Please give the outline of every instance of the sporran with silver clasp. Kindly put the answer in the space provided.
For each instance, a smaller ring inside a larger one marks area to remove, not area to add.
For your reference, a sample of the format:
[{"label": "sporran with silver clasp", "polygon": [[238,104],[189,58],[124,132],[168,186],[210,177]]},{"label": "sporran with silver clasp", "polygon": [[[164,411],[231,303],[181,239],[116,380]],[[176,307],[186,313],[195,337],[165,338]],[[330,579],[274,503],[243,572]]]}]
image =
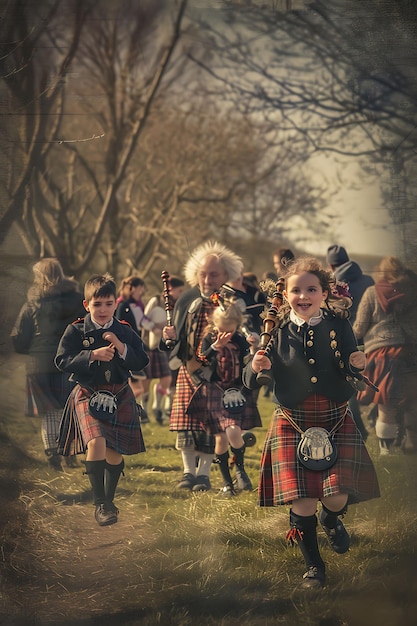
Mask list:
[{"label": "sporran with silver clasp", "polygon": [[289,414],[281,407],[282,414],[289,422],[296,431],[300,433],[301,439],[297,447],[297,458],[301,465],[306,468],[315,471],[321,471],[329,469],[337,462],[337,448],[334,441],[334,435],[343,422],[347,412],[347,408],[342,416],[329,433],[325,428],[319,427],[313,427],[309,428],[304,432]]}]

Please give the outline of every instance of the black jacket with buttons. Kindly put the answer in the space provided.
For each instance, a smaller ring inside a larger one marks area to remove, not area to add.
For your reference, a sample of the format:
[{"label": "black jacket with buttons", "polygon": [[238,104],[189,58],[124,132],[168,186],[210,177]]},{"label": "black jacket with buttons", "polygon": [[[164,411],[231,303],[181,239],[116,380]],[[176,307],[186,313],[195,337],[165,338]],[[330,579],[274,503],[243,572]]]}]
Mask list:
[{"label": "black jacket with buttons", "polygon": [[[356,392],[349,381],[358,370],[349,368],[349,355],[357,350],[356,339],[349,321],[335,316],[332,312],[323,309],[323,320],[315,326],[309,327],[305,324],[299,327],[287,318],[280,323],[274,334],[274,342],[269,355],[272,365],[272,372],[274,383],[273,393],[275,402],[292,409],[314,393],[325,396],[331,400],[339,402],[345,402]],[[245,368],[243,374],[243,381],[246,387],[253,389],[257,387],[256,374],[249,363]]]}]

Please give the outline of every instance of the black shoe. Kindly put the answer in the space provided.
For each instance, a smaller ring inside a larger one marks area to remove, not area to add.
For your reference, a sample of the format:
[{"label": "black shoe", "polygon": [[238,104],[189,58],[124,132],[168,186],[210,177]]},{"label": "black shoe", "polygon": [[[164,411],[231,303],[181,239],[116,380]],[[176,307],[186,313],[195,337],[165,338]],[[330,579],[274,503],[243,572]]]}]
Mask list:
[{"label": "black shoe", "polygon": [[96,506],[95,511],[95,518],[99,526],[106,526],[111,525],[117,522],[117,515],[118,511],[116,507],[112,504],[103,503]]},{"label": "black shoe", "polygon": [[315,566],[311,566],[308,570],[303,576],[303,580],[300,585],[301,588],[306,589],[319,589],[324,587],[325,583],[325,574],[324,570]]},{"label": "black shoe", "polygon": [[232,485],[228,484],[221,489],[220,494],[222,497],[229,498],[236,496],[236,492],[233,487]]},{"label": "black shoe", "polygon": [[186,489],[190,490],[194,487],[195,483],[195,479],[196,480],[194,475],[190,473],[185,473],[182,478],[180,482],[176,485],[176,489]]},{"label": "black shoe", "polygon": [[61,457],[58,453],[54,452],[55,453],[50,453],[46,452],[46,454],[48,458],[48,466],[56,471],[61,471],[63,470],[62,465],[62,461]]},{"label": "black shoe", "polygon": [[236,469],[236,486],[238,490],[243,491],[245,490],[252,491],[253,489],[252,483],[244,469]]},{"label": "black shoe", "polygon": [[154,416],[157,423],[161,425],[163,424],[163,420],[162,411],[159,409],[155,410],[154,411]]},{"label": "black shoe", "polygon": [[75,468],[79,467],[78,460],[77,462],[77,458],[75,455],[71,455],[73,456],[64,457],[66,466],[70,468]]},{"label": "black shoe", "polygon": [[341,554],[346,553],[350,546],[350,539],[349,535],[344,526],[342,522],[339,518],[337,522],[336,527],[332,529],[323,524],[322,520],[322,516],[323,512],[320,510],[319,520],[323,530],[327,536],[330,544],[332,548],[336,553]]},{"label": "black shoe", "polygon": [[191,490],[194,492],[203,492],[207,491],[211,489],[211,484],[208,476],[202,475],[201,476],[197,476],[195,479],[195,483]]}]

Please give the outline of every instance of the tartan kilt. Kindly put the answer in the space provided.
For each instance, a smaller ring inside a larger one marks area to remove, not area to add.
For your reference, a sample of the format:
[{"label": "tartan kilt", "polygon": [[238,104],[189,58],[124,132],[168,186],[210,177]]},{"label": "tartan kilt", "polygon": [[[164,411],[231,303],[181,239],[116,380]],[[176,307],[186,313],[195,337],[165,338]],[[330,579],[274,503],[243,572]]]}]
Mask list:
[{"label": "tartan kilt", "polygon": [[121,454],[128,455],[136,454],[145,451],[145,446],[140,425],[139,410],[133,393],[129,385],[101,385],[100,390],[107,390],[115,394],[125,387],[118,396],[118,403],[116,415],[114,421],[105,421],[97,419],[88,412],[88,404],[92,391],[77,384],[69,396],[63,412],[58,440],[58,453],[64,456],[85,453],[90,440],[99,437],[104,437],[106,441],[106,447],[110,448]]},{"label": "tartan kilt", "polygon": [[187,412],[188,406],[193,395],[198,387],[193,382],[185,366],[181,365],[179,369],[170,417],[170,431],[177,431],[204,430],[200,424],[201,420],[198,416]]},{"label": "tartan kilt", "polygon": [[[344,493],[348,495],[349,504],[380,497],[378,481],[374,466],[361,436],[348,409],[343,422],[334,435],[333,441],[336,446],[338,455],[336,463],[330,469],[319,471],[304,468],[298,460],[296,452],[301,436],[284,416],[282,409],[278,406],[274,413],[267,435],[261,458],[261,468],[258,489],[258,505],[263,506],[286,505],[299,498],[321,498]],[[312,395],[295,409],[284,409],[303,431],[314,426],[325,428],[329,433],[346,410],[346,403],[335,403],[322,396]]]},{"label": "tartan kilt", "polygon": [[31,417],[44,416],[47,412],[57,410],[62,410],[70,393],[74,387],[75,383],[69,381],[69,374],[57,371],[49,373],[29,374],[26,377],[26,388],[25,415]]},{"label": "tartan kilt", "polygon": [[173,375],[172,374],[169,364],[168,353],[157,349],[150,350],[149,348],[146,348],[146,351],[149,357],[149,364],[145,367],[143,371],[147,379],[158,379],[166,377]]},{"label": "tartan kilt", "polygon": [[254,402],[255,394],[246,388],[241,390],[247,401],[240,412],[236,413],[231,412],[224,408],[222,401],[224,390],[220,383],[212,382],[205,382],[198,387],[192,397],[188,406],[187,413],[190,414],[192,422],[192,430],[196,430],[202,428],[213,435],[225,432],[226,428],[233,426],[238,426],[243,430],[249,430],[256,427],[262,426],[261,418],[255,400]]},{"label": "tartan kilt", "polygon": [[366,406],[372,403],[393,406],[397,405],[404,400],[404,382],[407,368],[406,365],[406,351],[404,346],[395,346],[391,347],[385,347],[374,350],[367,354],[367,363],[364,373],[379,389],[378,393],[368,386],[362,391],[358,393],[358,400],[360,404]]}]

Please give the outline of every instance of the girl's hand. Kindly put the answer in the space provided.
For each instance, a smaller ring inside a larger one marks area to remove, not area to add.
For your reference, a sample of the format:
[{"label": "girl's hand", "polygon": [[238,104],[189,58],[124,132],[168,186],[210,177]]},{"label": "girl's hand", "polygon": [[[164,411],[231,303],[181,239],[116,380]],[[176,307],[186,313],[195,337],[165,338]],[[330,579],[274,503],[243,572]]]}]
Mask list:
[{"label": "girl's hand", "polygon": [[364,353],[360,351],[356,351],[352,353],[351,352],[349,359],[349,365],[358,370],[362,370],[365,368],[366,364],[366,357]]},{"label": "girl's hand", "polygon": [[223,348],[231,339],[233,333],[229,332],[219,332],[216,340],[212,345],[212,346],[215,350],[219,350]]},{"label": "girl's hand", "polygon": [[267,370],[271,369],[272,364],[269,358],[264,355],[264,350],[259,350],[254,356],[251,362],[251,365],[254,372],[258,373],[262,370]]}]

